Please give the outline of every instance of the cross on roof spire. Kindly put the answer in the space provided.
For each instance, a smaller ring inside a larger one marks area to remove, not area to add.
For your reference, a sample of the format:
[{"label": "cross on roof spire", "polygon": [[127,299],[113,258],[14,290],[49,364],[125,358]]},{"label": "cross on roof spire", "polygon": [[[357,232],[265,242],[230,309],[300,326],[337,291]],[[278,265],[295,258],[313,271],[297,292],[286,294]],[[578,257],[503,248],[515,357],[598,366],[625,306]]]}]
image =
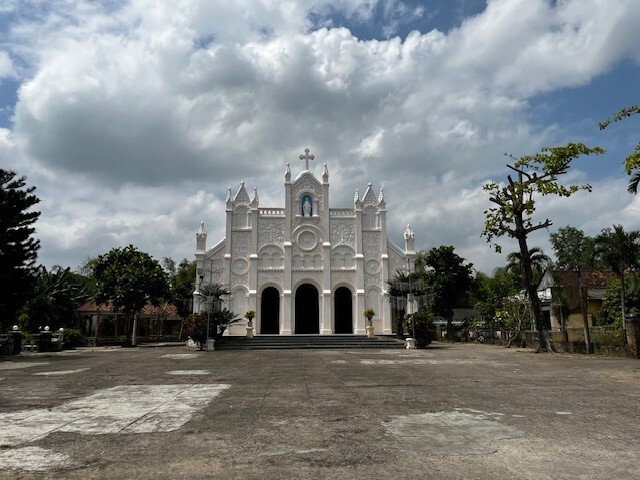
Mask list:
[{"label": "cross on roof spire", "polygon": [[307,148],[303,151],[306,153],[299,155],[300,160],[304,160],[305,162],[305,170],[309,170],[309,160],[313,160],[315,158],[313,154],[309,154],[309,149]]}]

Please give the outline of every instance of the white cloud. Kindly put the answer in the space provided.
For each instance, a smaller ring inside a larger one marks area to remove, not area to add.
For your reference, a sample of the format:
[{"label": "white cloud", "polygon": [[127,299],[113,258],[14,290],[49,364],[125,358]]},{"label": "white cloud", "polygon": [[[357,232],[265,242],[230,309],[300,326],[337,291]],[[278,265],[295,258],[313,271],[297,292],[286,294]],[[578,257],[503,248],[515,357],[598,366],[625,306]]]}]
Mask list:
[{"label": "white cloud", "polygon": [[[333,206],[350,206],[355,189],[382,182],[389,202],[389,227],[400,236],[407,222],[415,226],[422,247],[452,243],[483,269],[495,262],[480,238],[485,198],[480,189],[484,178],[503,175],[504,153],[526,154],[559,139],[557,127],[531,125],[527,105],[534,94],[587,83],[627,57],[638,57],[640,11],[633,0],[615,2],[590,1],[490,0],[485,11],[449,31],[412,32],[407,37],[360,41],[347,28],[314,28],[308,12],[319,16],[318,24],[332,25],[328,14],[337,11],[356,22],[370,21],[380,6],[388,32],[426,13],[398,1],[280,2],[273,0],[230,2],[165,2],[134,0],[105,6],[94,2],[54,2],[46,9],[35,2],[10,25],[7,60],[20,58],[22,79],[12,132],[2,132],[17,168],[29,176],[44,201],[39,227],[45,258],[72,266],[117,244],[133,243],[157,256],[192,257],[194,229],[205,219],[211,242],[223,232],[224,214],[220,199],[243,179],[259,188],[262,204],[280,206],[285,162],[299,169],[297,155],[308,146],[316,156],[316,166],[327,163],[331,173]],[[557,207],[563,218],[581,218],[580,206],[571,200]],[[606,208],[631,208],[603,197],[602,221],[609,217]],[[0,77],[7,70],[0,52]]]}]

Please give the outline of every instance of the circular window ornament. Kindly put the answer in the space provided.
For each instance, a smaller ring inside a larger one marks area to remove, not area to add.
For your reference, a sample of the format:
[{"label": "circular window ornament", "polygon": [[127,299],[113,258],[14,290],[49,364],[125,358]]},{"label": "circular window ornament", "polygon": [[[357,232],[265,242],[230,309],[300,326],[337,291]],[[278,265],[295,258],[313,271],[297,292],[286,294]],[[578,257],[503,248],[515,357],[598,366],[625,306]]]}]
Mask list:
[{"label": "circular window ornament", "polygon": [[317,244],[317,238],[315,234],[311,231],[302,231],[298,236],[297,243],[300,248],[304,250],[311,250],[315,248]]},{"label": "circular window ornament", "polygon": [[380,262],[374,259],[370,259],[366,261],[365,266],[365,271],[370,274],[378,274],[381,268]]},{"label": "circular window ornament", "polygon": [[238,275],[242,275],[248,272],[249,268],[249,264],[248,260],[243,258],[235,259],[232,263],[231,269],[234,274]]}]

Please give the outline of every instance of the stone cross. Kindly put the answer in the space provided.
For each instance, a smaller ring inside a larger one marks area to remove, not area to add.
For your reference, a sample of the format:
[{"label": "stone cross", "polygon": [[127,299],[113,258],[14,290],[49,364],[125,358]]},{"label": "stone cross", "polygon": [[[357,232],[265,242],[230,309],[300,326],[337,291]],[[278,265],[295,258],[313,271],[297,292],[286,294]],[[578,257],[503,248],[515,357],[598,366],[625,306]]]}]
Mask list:
[{"label": "stone cross", "polygon": [[313,154],[309,154],[309,150],[308,148],[303,151],[306,153],[299,155],[300,160],[304,160],[305,162],[305,170],[309,170],[309,160],[313,160],[315,158]]}]

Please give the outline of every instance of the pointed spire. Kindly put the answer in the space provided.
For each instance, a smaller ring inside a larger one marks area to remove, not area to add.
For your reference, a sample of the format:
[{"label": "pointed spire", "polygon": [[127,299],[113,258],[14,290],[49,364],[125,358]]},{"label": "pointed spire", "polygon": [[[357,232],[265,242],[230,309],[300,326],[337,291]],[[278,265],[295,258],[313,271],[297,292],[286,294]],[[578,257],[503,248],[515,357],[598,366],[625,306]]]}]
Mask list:
[{"label": "pointed spire", "polygon": [[360,200],[359,195],[359,191],[360,190],[356,189],[354,197],[354,203],[356,203]]},{"label": "pointed spire", "polygon": [[255,186],[254,188],[254,194],[251,203],[251,207],[253,208],[257,208],[259,204],[259,200],[257,188]]},{"label": "pointed spire", "polygon": [[378,208],[382,211],[386,211],[386,200],[385,198],[383,189],[381,188],[379,193],[378,200]]},{"label": "pointed spire", "polygon": [[228,211],[233,209],[233,199],[231,189],[231,187],[228,187],[228,189],[226,201],[226,208]]},{"label": "pointed spire", "polygon": [[328,183],[329,175],[327,164],[325,162],[323,169],[323,183]]},{"label": "pointed spire", "polygon": [[196,233],[196,250],[199,251],[205,251],[206,249],[206,244],[207,234],[204,225],[204,221],[202,221],[199,228]]},{"label": "pointed spire", "polygon": [[288,162],[286,165],[285,176],[285,180],[286,182],[290,182],[291,178],[291,172],[290,165]]}]

